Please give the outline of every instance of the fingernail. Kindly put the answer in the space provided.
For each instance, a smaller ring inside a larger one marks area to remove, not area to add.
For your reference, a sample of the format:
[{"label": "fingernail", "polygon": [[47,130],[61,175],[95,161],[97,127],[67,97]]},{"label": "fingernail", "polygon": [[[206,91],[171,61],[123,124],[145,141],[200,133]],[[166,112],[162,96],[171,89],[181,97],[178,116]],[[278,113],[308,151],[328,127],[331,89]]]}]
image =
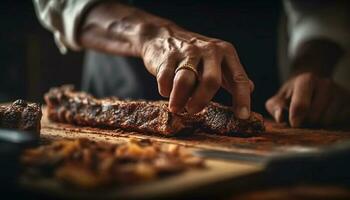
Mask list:
[{"label": "fingernail", "polygon": [[240,119],[245,119],[249,118],[250,115],[247,107],[243,107],[239,109],[238,116]]}]

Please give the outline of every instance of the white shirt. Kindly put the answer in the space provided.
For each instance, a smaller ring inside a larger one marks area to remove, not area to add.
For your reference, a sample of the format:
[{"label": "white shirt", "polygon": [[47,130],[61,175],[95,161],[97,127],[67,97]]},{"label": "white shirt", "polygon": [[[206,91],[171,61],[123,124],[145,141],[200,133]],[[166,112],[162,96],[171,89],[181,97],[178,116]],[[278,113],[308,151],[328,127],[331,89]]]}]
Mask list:
[{"label": "white shirt", "polygon": [[59,49],[63,54],[67,52],[67,48],[74,50],[79,50],[82,48],[78,45],[76,37],[78,29],[78,27],[81,23],[82,17],[84,14],[92,5],[101,0],[33,0],[35,8],[36,13],[40,21],[45,28],[51,31],[54,35],[55,41]]}]

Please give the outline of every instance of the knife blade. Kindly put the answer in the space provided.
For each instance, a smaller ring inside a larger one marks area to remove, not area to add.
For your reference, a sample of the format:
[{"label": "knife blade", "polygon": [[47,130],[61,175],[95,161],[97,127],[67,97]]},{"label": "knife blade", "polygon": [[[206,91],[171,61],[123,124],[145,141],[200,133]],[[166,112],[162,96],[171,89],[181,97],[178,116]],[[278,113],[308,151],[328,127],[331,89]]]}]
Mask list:
[{"label": "knife blade", "polygon": [[269,158],[268,156],[258,155],[254,154],[242,153],[234,152],[230,152],[215,150],[198,150],[194,152],[195,155],[206,158],[219,159],[223,160],[238,161],[247,162],[251,163],[262,164],[266,163]]},{"label": "knife blade", "polygon": [[350,142],[344,142],[329,146],[329,147],[315,149],[311,151],[291,152],[267,155],[260,155],[210,150],[198,150],[195,154],[202,157],[216,159],[221,159],[229,161],[249,162],[255,164],[264,165],[264,177],[262,181],[265,184],[269,184],[273,183],[277,185],[290,184],[303,181],[303,182],[320,183],[341,183],[350,184]]}]

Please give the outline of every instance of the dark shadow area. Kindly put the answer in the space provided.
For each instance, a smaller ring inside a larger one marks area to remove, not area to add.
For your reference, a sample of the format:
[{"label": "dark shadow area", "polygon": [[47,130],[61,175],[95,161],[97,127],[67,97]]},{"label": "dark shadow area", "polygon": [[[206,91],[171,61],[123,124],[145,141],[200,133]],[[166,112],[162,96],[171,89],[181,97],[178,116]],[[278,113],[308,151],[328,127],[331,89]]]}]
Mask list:
[{"label": "dark shadow area", "polygon": [[32,1],[15,1],[5,0],[0,3],[0,22],[1,26],[0,37],[0,53],[1,57],[0,62],[0,102],[10,101],[20,98],[32,101],[43,102],[42,97],[49,87],[56,85],[60,85],[64,83],[72,83],[80,87],[82,62],[82,53],[70,53],[65,56],[61,55],[58,49],[55,45],[52,34],[44,29],[37,20]]}]

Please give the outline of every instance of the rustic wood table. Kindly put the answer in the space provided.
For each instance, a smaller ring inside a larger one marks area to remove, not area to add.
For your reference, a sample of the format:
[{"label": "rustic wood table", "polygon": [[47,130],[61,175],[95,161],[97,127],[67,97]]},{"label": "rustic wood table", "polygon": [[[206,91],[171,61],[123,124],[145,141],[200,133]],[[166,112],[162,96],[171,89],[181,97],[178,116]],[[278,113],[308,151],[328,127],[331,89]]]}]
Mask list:
[{"label": "rustic wood table", "polygon": [[[194,151],[201,150],[213,150],[223,152],[228,152],[261,156],[266,156],[283,154],[288,153],[299,153],[311,151],[346,141],[350,141],[350,131],[338,130],[292,129],[282,124],[277,124],[271,121],[266,121],[266,132],[245,137],[236,137],[222,136],[199,132],[186,136],[170,138],[125,131],[117,129],[113,130],[85,127],[80,127],[72,125],[52,122],[48,120],[44,108],[44,113],[42,121],[41,137],[43,141],[61,138],[87,138],[98,141],[104,141],[116,143],[124,141],[131,138],[144,139],[165,143],[183,145]],[[180,194],[195,194],[196,192],[211,195],[225,192],[229,192],[231,187],[236,189],[250,182],[264,170],[264,166],[258,163],[254,163],[241,161],[228,161],[217,159],[207,159],[207,169],[202,171],[192,171],[178,176],[144,185],[119,190],[117,189],[112,192],[103,192],[108,197],[118,197],[129,198],[140,197],[144,198],[163,197],[173,197]],[[332,186],[316,190],[314,186],[301,186],[273,189],[269,188],[261,191],[258,187],[255,192],[245,193],[237,195],[232,195],[232,198],[243,199],[260,199],[256,196],[262,196],[272,197],[264,199],[279,199],[279,195],[295,193],[294,198],[304,192],[300,188],[310,189],[311,193],[305,192],[305,194],[315,193],[316,198],[318,193],[322,196],[324,189],[328,189],[336,195],[347,195],[350,193],[344,188],[336,189]],[[26,184],[25,185],[39,190],[44,184],[46,189],[51,187],[53,192],[60,194],[62,191],[60,187],[50,182],[45,181],[41,182]],[[78,197],[82,194],[72,191],[64,191],[63,193]],[[94,194],[89,194],[90,199],[94,197]]]}]

